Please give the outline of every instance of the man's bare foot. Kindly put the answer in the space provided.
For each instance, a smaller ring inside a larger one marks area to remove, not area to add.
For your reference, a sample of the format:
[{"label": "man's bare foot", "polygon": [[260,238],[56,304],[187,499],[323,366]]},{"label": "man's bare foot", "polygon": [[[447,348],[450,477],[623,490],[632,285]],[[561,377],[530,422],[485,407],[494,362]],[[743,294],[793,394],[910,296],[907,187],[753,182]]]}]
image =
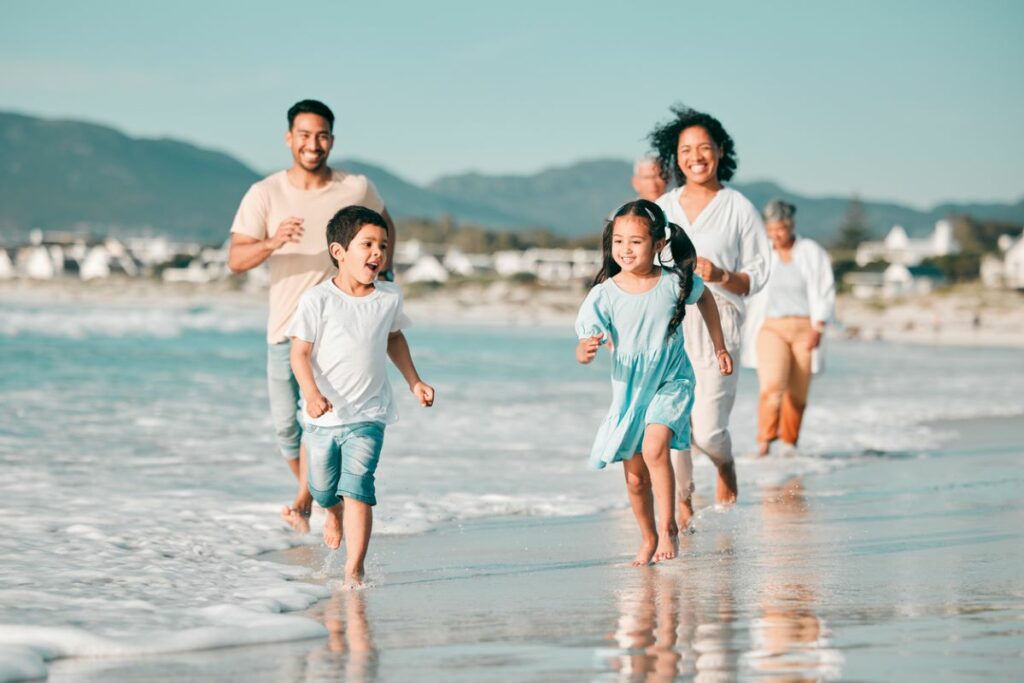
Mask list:
[{"label": "man's bare foot", "polygon": [[678,533],[672,533],[669,530],[659,533],[657,548],[654,557],[654,561],[657,562],[673,559],[678,555]]},{"label": "man's bare foot", "polygon": [[770,450],[770,442],[764,441],[758,441],[758,449],[757,453],[759,457],[763,457],[768,455]]},{"label": "man's bare foot", "polygon": [[631,566],[638,567],[649,565],[657,547],[657,538],[652,538],[647,540],[644,540],[633,561]]},{"label": "man's bare foot", "polygon": [[718,477],[716,491],[716,504],[721,505],[726,505],[735,503],[738,496],[738,488],[735,467],[735,463],[730,463],[718,467]]},{"label": "man's bare foot", "polygon": [[342,540],[342,509],[340,504],[326,509],[326,513],[323,530],[323,535],[324,541],[328,548],[335,550],[339,548]]},{"label": "man's bare foot", "polygon": [[677,520],[678,518],[679,527],[685,530],[690,526],[693,515],[693,508],[692,497],[688,497],[679,501],[678,513]]},{"label": "man's bare foot", "polygon": [[309,518],[309,511],[304,513],[296,507],[284,505],[280,510],[280,516],[289,526],[297,532],[303,534],[308,533],[310,529]]}]

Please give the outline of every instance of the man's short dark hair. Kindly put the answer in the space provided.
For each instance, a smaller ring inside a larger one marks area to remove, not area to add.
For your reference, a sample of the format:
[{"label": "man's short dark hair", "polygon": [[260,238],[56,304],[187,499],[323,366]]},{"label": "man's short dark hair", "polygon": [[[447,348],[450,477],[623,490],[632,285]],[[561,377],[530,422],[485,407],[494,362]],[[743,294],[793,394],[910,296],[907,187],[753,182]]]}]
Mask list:
[{"label": "man's short dark hair", "polygon": [[[388,226],[381,214],[369,208],[357,205],[346,207],[338,211],[327,224],[326,235],[328,246],[336,242],[340,244],[347,250],[351,242],[363,226],[370,225],[381,227],[388,233]],[[333,265],[338,266],[337,260],[328,252]]]},{"label": "man's short dark hair", "polygon": [[318,100],[307,99],[298,102],[289,109],[287,114],[288,122],[288,129],[291,130],[294,124],[294,120],[299,114],[308,113],[314,114],[322,117],[328,122],[330,130],[333,134],[334,115],[330,108],[326,105]]}]

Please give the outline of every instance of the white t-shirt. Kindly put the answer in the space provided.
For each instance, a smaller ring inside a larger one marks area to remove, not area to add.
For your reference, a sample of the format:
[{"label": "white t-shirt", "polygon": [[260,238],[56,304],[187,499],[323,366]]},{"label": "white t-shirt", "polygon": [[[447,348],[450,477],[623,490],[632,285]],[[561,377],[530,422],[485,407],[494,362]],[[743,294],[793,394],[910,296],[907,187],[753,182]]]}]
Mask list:
[{"label": "white t-shirt", "polygon": [[374,421],[389,424],[397,421],[398,417],[386,371],[388,334],[409,326],[411,322],[403,310],[403,298],[400,288],[394,283],[377,281],[373,292],[363,297],[355,297],[341,291],[332,280],[328,280],[303,293],[287,334],[313,344],[311,359],[314,379],[319,390],[332,404],[333,410],[315,419],[305,415],[306,421],[319,426],[335,426],[367,421]]},{"label": "white t-shirt", "polygon": [[[669,221],[681,226],[694,244],[698,256],[708,259],[719,268],[747,274],[750,279],[749,297],[761,290],[767,282],[770,264],[771,250],[760,215],[754,206],[740,192],[724,186],[703,210],[692,226],[679,203],[681,187],[665,193],[655,202],[661,207]],[[716,295],[730,302],[742,313],[744,309],[743,297],[727,290],[720,285],[710,282],[705,285]]]},{"label": "white t-shirt", "polygon": [[241,202],[230,231],[260,240],[273,236],[284,219],[294,216],[303,219],[304,233],[300,241],[284,245],[268,258],[270,276],[267,342],[273,344],[287,340],[286,331],[302,294],[309,289],[333,276],[337,271],[327,254],[326,225],[338,210],[349,206],[360,205],[381,212],[384,206],[376,187],[363,175],[350,174],[334,169],[330,182],[321,188],[305,190],[294,187],[288,179],[287,171],[280,171],[252,185]]}]

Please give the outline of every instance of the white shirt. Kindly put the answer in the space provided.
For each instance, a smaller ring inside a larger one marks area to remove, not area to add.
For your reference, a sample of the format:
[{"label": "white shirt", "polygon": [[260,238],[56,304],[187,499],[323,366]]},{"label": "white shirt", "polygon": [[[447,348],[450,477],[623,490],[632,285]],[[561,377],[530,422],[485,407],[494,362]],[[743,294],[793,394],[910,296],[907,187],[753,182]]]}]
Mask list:
[{"label": "white shirt", "polygon": [[[826,323],[834,319],[835,301],[835,287],[831,261],[826,251],[815,241],[805,238],[797,237],[790,252],[791,258],[789,265],[798,268],[806,283],[806,293],[811,323]],[[762,292],[748,300],[747,319],[743,327],[743,343],[741,361],[744,366],[757,368],[756,339],[765,318],[772,287],[768,286]],[[817,373],[824,369],[823,354],[824,341],[812,355],[812,372]],[[771,256],[774,278],[775,266],[780,260],[774,249]]]},{"label": "white shirt", "polygon": [[[728,187],[723,187],[700,213],[695,222],[691,225],[679,203],[679,199],[683,187],[666,192],[656,202],[664,211],[668,220],[681,226],[693,242],[698,256],[708,259],[719,268],[747,274],[750,279],[749,296],[761,290],[768,279],[771,250],[760,215],[753,205],[740,193]],[[708,282],[707,286],[716,295],[730,302],[742,313],[744,309],[743,297],[727,290],[720,285]]]},{"label": "white shirt", "polygon": [[397,421],[398,417],[386,371],[388,334],[409,326],[411,322],[403,310],[403,298],[400,288],[392,282],[376,281],[374,291],[362,298],[343,293],[330,279],[303,293],[287,334],[313,344],[311,359],[314,379],[319,390],[332,404],[333,410],[315,419],[305,415],[306,422],[320,426],[335,426],[367,421],[389,424]]}]

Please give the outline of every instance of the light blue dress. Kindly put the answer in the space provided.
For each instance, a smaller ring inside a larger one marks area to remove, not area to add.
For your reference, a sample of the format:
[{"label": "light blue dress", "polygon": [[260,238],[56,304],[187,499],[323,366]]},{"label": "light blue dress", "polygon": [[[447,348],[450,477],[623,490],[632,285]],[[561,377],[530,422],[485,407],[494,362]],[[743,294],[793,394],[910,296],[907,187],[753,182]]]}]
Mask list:
[{"label": "light blue dress", "polygon": [[[680,279],[675,273],[663,269],[654,289],[634,295],[624,291],[610,279],[592,288],[581,307],[575,325],[578,337],[582,338],[604,333],[604,340],[612,342],[612,405],[598,431],[590,456],[590,465],[599,469],[610,463],[628,459],[640,452],[646,424],[664,424],[672,430],[672,449],[685,449],[690,447],[690,420],[695,382],[693,370],[684,348],[682,323],[671,337],[667,337],[668,324],[673,315],[680,290]],[[704,291],[704,281],[694,274],[693,287],[686,304],[694,304]]]}]

